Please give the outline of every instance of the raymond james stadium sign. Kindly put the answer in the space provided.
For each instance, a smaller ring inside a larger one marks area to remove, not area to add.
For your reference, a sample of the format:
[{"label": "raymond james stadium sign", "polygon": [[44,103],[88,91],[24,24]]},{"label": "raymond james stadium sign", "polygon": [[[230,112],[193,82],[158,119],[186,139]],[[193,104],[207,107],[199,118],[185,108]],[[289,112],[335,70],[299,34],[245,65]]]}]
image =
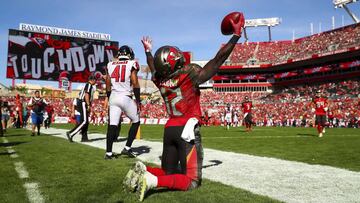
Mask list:
[{"label": "raymond james stadium sign", "polygon": [[75,30],[62,28],[53,27],[37,25],[30,24],[20,23],[19,28],[20,30],[33,32],[37,32],[50,34],[55,35],[62,35],[72,37],[76,37],[93,39],[102,40],[110,40],[111,36],[108,34],[91,32]]}]

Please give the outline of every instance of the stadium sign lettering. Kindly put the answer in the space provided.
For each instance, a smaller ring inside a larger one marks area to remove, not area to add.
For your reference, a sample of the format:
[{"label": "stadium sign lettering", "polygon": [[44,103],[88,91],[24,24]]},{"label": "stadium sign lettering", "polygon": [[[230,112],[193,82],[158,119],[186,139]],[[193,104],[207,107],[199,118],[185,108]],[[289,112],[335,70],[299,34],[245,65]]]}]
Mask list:
[{"label": "stadium sign lettering", "polygon": [[[14,71],[15,77],[18,78],[20,72],[24,73],[28,73],[32,79],[38,79],[42,77],[42,73],[47,74],[52,74],[55,70],[55,63],[49,61],[54,61],[55,54],[56,56],[57,54],[59,70],[61,71],[78,72],[83,72],[87,66],[90,72],[95,72],[98,64],[104,63],[105,56],[105,52],[106,51],[107,58],[111,60],[113,58],[113,54],[112,50],[105,50],[105,48],[105,46],[99,45],[93,45],[94,54],[89,54],[85,57],[82,47],[73,47],[66,50],[58,49],[51,47],[44,50],[42,58],[31,57],[27,54],[19,56],[16,55],[9,58],[9,60]],[[18,63],[20,66],[19,68]]]},{"label": "stadium sign lettering", "polygon": [[79,37],[64,37],[59,35],[43,34],[42,32],[51,29],[44,27],[27,27],[38,32],[32,32],[9,29],[8,43],[7,66],[6,77],[14,79],[31,79],[51,81],[60,81],[67,77],[67,81],[78,82],[86,82],[88,76],[92,73],[97,75],[104,74],[107,63],[113,59],[115,53],[118,49],[118,42],[102,40],[96,40],[85,38],[79,38],[80,35],[85,36],[88,34],[75,31],[64,30],[64,34],[66,32]]},{"label": "stadium sign lettering", "polygon": [[60,35],[74,37],[87,38],[101,40],[110,40],[111,36],[108,34],[91,32],[75,30],[62,28],[53,27],[38,25],[20,23],[19,28],[20,30],[25,31],[36,32],[49,34],[56,35]]}]

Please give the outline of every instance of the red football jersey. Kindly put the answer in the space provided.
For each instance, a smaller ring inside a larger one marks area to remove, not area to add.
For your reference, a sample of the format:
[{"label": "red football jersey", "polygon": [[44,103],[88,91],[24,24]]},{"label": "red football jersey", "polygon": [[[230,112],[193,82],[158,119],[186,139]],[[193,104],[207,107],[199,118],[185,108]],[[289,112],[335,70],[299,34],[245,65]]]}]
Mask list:
[{"label": "red football jersey", "polygon": [[202,113],[200,107],[200,93],[199,86],[197,82],[198,71],[196,67],[191,66],[187,66],[177,72],[179,73],[167,81],[160,81],[154,78],[154,82],[159,89],[165,103],[167,112],[170,118],[164,127],[173,126],[184,126],[190,117],[196,117],[200,122]]},{"label": "red football jersey", "polygon": [[250,101],[246,102],[243,102],[242,104],[243,112],[246,113],[250,113],[252,108],[252,102]]},{"label": "red football jersey", "polygon": [[324,108],[327,107],[327,99],[325,98],[321,98],[322,97],[318,98],[315,98],[313,101],[313,102],[315,105],[315,114],[318,115],[326,115],[326,112]]}]

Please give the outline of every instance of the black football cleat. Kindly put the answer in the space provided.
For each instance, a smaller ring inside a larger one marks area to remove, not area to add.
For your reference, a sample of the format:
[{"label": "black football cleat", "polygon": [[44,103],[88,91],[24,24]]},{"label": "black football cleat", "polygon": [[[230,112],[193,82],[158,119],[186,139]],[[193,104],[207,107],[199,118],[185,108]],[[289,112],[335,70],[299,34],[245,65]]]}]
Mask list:
[{"label": "black football cleat", "polygon": [[126,150],[125,148],[121,151],[121,155],[125,155],[129,157],[130,158],[136,158],[136,154],[133,153],[132,149]]},{"label": "black football cleat", "polygon": [[68,138],[69,142],[73,142],[71,135],[70,137],[70,132],[66,132],[67,140]]},{"label": "black football cleat", "polygon": [[118,155],[114,153],[111,154],[113,155],[109,155],[105,154],[104,159],[106,160],[117,159],[118,157]]}]

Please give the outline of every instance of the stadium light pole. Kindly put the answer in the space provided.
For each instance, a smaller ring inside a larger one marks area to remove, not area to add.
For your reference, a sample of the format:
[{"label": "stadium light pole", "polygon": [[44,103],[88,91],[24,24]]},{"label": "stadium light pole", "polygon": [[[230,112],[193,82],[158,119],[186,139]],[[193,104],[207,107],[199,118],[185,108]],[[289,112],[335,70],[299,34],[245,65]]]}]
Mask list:
[{"label": "stadium light pole", "polygon": [[358,0],[333,0],[333,5],[334,3],[335,8],[344,8],[349,15],[353,20],[355,23],[359,23],[360,21],[356,15],[350,11],[350,10],[347,6],[347,4],[354,3]]},{"label": "stadium light pole", "polygon": [[246,31],[246,27],[244,27],[244,32],[245,42],[249,41],[248,40],[247,32]]},{"label": "stadium light pole", "polygon": [[268,31],[269,37],[269,41],[272,41],[271,32],[271,26],[268,26]]},{"label": "stadium light pole", "polygon": [[281,23],[281,19],[277,17],[273,17],[273,18],[253,19],[251,19],[245,20],[245,27],[244,31],[246,42],[248,39],[246,32],[246,28],[251,27],[262,27],[266,26],[268,27],[268,31],[269,41],[273,40],[272,39],[271,32],[271,27],[274,27],[280,24]]}]

